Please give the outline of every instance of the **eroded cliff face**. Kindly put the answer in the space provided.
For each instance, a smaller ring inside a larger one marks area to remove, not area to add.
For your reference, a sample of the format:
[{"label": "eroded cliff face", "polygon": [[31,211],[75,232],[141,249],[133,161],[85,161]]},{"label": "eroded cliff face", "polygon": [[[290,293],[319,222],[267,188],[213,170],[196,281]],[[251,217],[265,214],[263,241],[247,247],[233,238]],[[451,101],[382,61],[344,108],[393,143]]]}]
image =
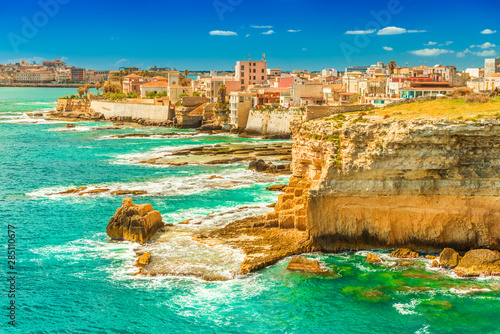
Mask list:
[{"label": "eroded cliff face", "polygon": [[446,247],[462,250],[477,248],[500,249],[500,121],[488,118],[468,122],[433,119],[429,120],[385,120],[380,117],[342,114],[294,126],[292,177],[286,193],[280,196],[275,212],[268,214],[269,225],[308,231],[316,248],[331,251],[352,249],[407,247],[420,250],[439,251]]}]

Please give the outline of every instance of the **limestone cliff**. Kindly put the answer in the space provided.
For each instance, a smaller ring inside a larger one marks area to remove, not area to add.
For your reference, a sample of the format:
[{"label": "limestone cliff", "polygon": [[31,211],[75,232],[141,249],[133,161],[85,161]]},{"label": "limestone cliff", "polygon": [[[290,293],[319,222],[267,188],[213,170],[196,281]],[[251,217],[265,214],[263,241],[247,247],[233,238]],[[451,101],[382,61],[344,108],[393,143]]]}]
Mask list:
[{"label": "limestone cliff", "polygon": [[446,247],[462,250],[477,248],[500,249],[500,122],[490,117],[467,122],[442,119],[392,120],[360,114],[341,114],[303,123],[297,123],[293,128],[294,135],[292,177],[286,193],[281,196],[274,212],[267,215],[269,225],[308,231],[316,248],[332,251],[353,249],[407,247],[420,250],[439,251]]}]

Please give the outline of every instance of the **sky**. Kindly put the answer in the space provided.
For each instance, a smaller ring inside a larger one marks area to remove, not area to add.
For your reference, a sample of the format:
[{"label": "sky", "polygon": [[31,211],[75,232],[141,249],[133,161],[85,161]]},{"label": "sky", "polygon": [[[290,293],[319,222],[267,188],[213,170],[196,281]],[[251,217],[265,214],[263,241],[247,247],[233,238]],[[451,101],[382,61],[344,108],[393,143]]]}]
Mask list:
[{"label": "sky", "polygon": [[469,67],[483,67],[485,58],[500,57],[500,2],[496,0],[455,1],[403,0],[360,0],[356,1],[314,0],[160,0],[136,1],[88,0],[84,2],[75,0],[4,0],[0,14],[0,63],[8,63],[24,59],[30,61],[61,59],[72,66],[103,70],[113,70],[123,66],[135,66],[145,69],[154,66],[175,68],[179,70],[233,70],[236,60],[260,60],[265,52],[268,68],[320,70],[327,67],[342,70],[349,66],[368,66],[379,61],[386,63],[394,59],[400,65],[438,64],[456,66],[462,70]]}]

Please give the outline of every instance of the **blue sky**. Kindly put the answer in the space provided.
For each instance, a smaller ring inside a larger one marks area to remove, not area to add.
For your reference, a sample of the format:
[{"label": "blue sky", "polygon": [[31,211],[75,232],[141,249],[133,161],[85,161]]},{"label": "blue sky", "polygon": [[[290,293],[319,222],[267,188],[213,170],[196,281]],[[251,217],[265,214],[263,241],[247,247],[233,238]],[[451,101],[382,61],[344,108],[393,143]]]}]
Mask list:
[{"label": "blue sky", "polygon": [[249,54],[256,60],[265,52],[269,67],[280,67],[285,70],[302,69],[319,70],[327,67],[341,69],[353,65],[370,65],[378,61],[396,60],[398,64],[417,65],[421,63],[455,65],[461,69],[484,66],[484,57],[500,56],[500,22],[500,2],[489,0],[461,1],[395,0],[374,1],[360,0],[353,2],[344,1],[284,0],[246,0],[120,1],[88,0],[84,2],[75,0],[4,1],[0,15],[0,63],[22,59],[47,60],[61,58],[71,65],[99,69],[115,69],[121,66],[138,66],[144,68],[154,65],[194,70],[211,69],[221,70],[233,68],[236,60],[246,60]]}]

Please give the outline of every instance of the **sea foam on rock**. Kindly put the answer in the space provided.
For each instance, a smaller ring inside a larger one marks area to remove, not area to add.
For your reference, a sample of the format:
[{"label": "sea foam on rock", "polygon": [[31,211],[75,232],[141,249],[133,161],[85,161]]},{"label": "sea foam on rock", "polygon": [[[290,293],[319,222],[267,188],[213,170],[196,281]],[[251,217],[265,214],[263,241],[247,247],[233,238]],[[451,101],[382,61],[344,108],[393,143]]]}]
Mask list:
[{"label": "sea foam on rock", "polygon": [[106,231],[109,237],[115,240],[125,240],[143,243],[151,239],[158,230],[164,226],[160,212],[152,209],[151,204],[134,205],[131,198],[125,198],[122,203],[122,207],[118,208],[115,214],[110,220],[106,229]]}]

